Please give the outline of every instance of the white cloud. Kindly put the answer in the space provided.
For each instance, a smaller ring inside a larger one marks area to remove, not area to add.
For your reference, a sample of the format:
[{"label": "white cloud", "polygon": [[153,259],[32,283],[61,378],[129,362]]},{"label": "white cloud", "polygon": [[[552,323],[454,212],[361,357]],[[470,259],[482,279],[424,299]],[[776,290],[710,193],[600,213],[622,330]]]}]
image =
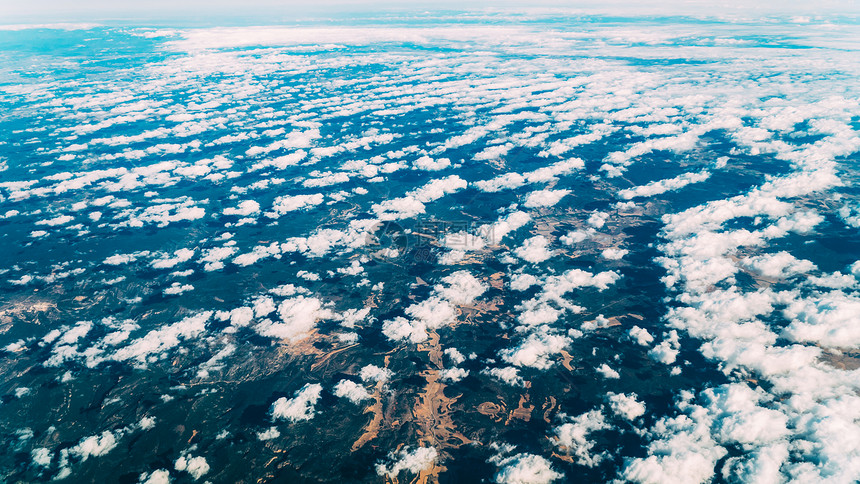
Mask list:
[{"label": "white cloud", "polygon": [[94,435],[83,438],[78,444],[69,449],[69,454],[77,456],[83,461],[86,461],[88,458],[101,456],[106,454],[112,450],[117,446],[117,435],[109,431],[105,431],[98,435]]},{"label": "white cloud", "polygon": [[595,369],[597,373],[601,375],[603,378],[610,379],[616,379],[620,378],[620,374],[615,370],[609,367],[605,362]]},{"label": "white cloud", "polygon": [[571,231],[564,235],[560,237],[560,241],[566,245],[574,245],[578,243],[583,242],[596,233],[593,228],[586,230],[579,230]]},{"label": "white cloud", "polygon": [[190,456],[182,455],[175,462],[175,469],[178,471],[187,471],[195,481],[200,479],[204,475],[209,472],[210,467],[205,458],[201,456],[194,457]]},{"label": "white cloud", "polygon": [[839,291],[833,291],[808,298],[791,301],[783,311],[783,314],[791,323],[782,330],[781,336],[792,341],[812,343],[826,347],[839,348],[860,348],[860,302],[860,298],[845,294]]},{"label": "white cloud", "polygon": [[674,178],[661,180],[649,183],[645,185],[619,191],[619,197],[627,200],[638,197],[648,197],[661,194],[670,191],[678,190],[690,184],[706,181],[711,175],[709,171],[703,171],[696,173],[685,173]]},{"label": "white cloud", "polygon": [[548,484],[562,478],[564,475],[554,470],[550,462],[541,456],[525,453],[521,453],[516,455],[495,461],[501,468],[494,477],[494,481],[498,484]]},{"label": "white cloud", "polygon": [[443,284],[434,286],[434,292],[443,298],[456,304],[471,304],[487,290],[488,286],[475,277],[467,271],[457,271],[441,279]]},{"label": "white cloud", "polygon": [[263,431],[256,433],[258,440],[263,441],[272,440],[280,437],[281,433],[276,427],[273,426]]},{"label": "white cloud", "polygon": [[602,257],[608,260],[620,260],[630,252],[626,249],[614,248],[606,248],[601,253]]},{"label": "white cloud", "polygon": [[452,368],[444,369],[439,372],[439,377],[441,381],[452,383],[458,382],[469,375],[469,371],[461,368],[456,367]]},{"label": "white cloud", "polygon": [[571,339],[565,336],[552,334],[532,333],[515,348],[502,350],[500,353],[501,358],[505,361],[516,366],[523,366],[541,369],[546,369],[552,366],[553,362],[551,356],[559,353],[571,343]]},{"label": "white cloud", "polygon": [[647,346],[654,341],[654,337],[645,329],[634,325],[629,331],[628,333],[631,339],[641,346]]},{"label": "white cloud", "polygon": [[321,385],[307,383],[300,390],[296,392],[294,398],[290,399],[283,397],[280,398],[273,403],[270,411],[273,420],[287,420],[291,422],[305,421],[313,418],[315,414],[315,406],[319,399],[322,389]]},{"label": "white cloud", "polygon": [[371,397],[370,393],[366,389],[366,388],[350,380],[345,379],[338,382],[334,387],[333,392],[335,396],[348,399],[353,403],[358,404]]},{"label": "white cloud", "polygon": [[588,225],[597,229],[602,228],[605,224],[609,217],[609,214],[604,212],[593,212],[587,220]]},{"label": "white cloud", "polygon": [[138,482],[144,484],[169,484],[170,480],[169,473],[166,469],[159,469],[151,472],[152,473],[146,472],[142,473],[139,477]]},{"label": "white cloud", "polygon": [[276,197],[273,203],[272,212],[265,214],[269,217],[276,218],[290,212],[305,209],[322,204],[325,197],[321,194],[312,194],[310,195],[298,195],[290,196],[288,195]]},{"label": "white cloud", "polygon": [[412,450],[407,446],[402,449],[398,452],[392,452],[388,454],[388,463],[381,462],[377,462],[375,467],[376,471],[379,476],[387,476],[391,478],[396,478],[401,472],[406,471],[412,474],[417,474],[434,466],[438,457],[438,451],[433,447],[420,447]]},{"label": "white cloud", "polygon": [[[179,345],[182,341],[193,339],[205,332],[205,323],[212,317],[212,312],[204,312],[185,318],[181,321],[152,330],[142,337],[134,340],[128,345],[121,348],[105,358],[119,361],[136,360],[140,365],[155,361],[164,357],[169,350]],[[87,364],[92,367],[98,360]]]},{"label": "white cloud", "polygon": [[238,250],[236,247],[228,246],[218,247],[205,250],[203,256],[200,260],[201,263],[205,263],[204,268],[205,271],[210,272],[223,269],[224,265],[222,261],[230,257]]},{"label": "white cloud", "polygon": [[593,453],[594,441],[589,440],[589,435],[594,432],[611,428],[605,420],[603,413],[599,410],[592,410],[575,417],[569,417],[560,413],[560,418],[566,422],[552,430],[555,436],[554,445],[561,447],[567,454],[572,456],[577,464],[589,467],[594,467],[601,463],[607,456],[607,452]]},{"label": "white cloud", "polygon": [[789,253],[785,251],[772,254],[764,254],[756,256],[743,258],[740,262],[744,266],[764,276],[770,278],[779,279],[802,273],[806,273],[816,269],[816,266],[810,261],[797,259]]},{"label": "white cloud", "polygon": [[429,171],[439,171],[447,168],[452,165],[448,158],[442,158],[434,159],[428,156],[424,156],[413,162],[413,166],[417,169]]},{"label": "white cloud", "polygon": [[195,250],[185,248],[174,251],[172,257],[166,254],[162,255],[161,257],[152,261],[151,266],[156,269],[167,269],[172,268],[181,263],[189,260],[195,255]]},{"label": "white cloud", "polygon": [[525,240],[522,246],[514,250],[514,253],[519,257],[527,262],[536,263],[542,262],[549,259],[554,255],[554,251],[548,250],[547,246],[549,242],[543,235],[538,235]]},{"label": "white cloud", "polygon": [[189,284],[182,284],[175,282],[168,287],[163,290],[164,295],[180,295],[187,292],[194,290],[194,286]]},{"label": "white cloud", "polygon": [[645,404],[637,400],[635,393],[628,394],[617,394],[610,391],[607,395],[607,399],[610,407],[614,413],[628,420],[633,420],[645,414],[646,408]]},{"label": "white cloud", "polygon": [[545,189],[529,193],[525,198],[523,205],[528,208],[551,207],[557,204],[562,198],[571,193],[571,190],[553,190]]},{"label": "white cloud", "polygon": [[503,367],[501,368],[491,368],[482,370],[481,373],[488,375],[512,386],[524,386],[524,380],[519,374],[518,368],[512,367]]},{"label": "white cloud", "polygon": [[282,339],[295,340],[304,336],[314,328],[317,320],[331,318],[335,315],[330,310],[323,308],[321,300],[300,295],[283,301],[278,305],[278,312],[281,322],[275,322],[268,319],[261,321],[254,326],[255,331],[264,336]]},{"label": "white cloud", "polygon": [[34,223],[37,225],[43,225],[52,226],[65,225],[75,219],[71,216],[67,215],[60,215],[56,217],[51,219],[41,220]]},{"label": "white cloud", "polygon": [[223,209],[223,215],[249,216],[258,214],[260,211],[260,207],[259,203],[253,200],[246,200],[240,202],[237,207],[230,207]]},{"label": "white cloud", "polygon": [[32,463],[37,466],[42,467],[46,467],[50,466],[53,456],[53,455],[49,449],[42,447],[34,448],[31,452]]}]

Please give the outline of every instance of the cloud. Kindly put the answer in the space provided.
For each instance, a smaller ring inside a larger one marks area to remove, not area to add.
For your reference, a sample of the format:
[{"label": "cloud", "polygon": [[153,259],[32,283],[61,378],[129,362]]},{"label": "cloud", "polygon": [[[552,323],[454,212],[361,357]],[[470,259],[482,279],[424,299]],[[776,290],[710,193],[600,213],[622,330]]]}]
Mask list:
[{"label": "cloud", "polygon": [[727,453],[726,449],[716,443],[710,434],[710,422],[703,411],[695,412],[701,408],[682,401],[681,408],[690,412],[674,417],[665,417],[652,427],[650,434],[652,439],[647,448],[648,456],[628,459],[619,477],[629,482],[642,483],[654,483],[658,482],[677,483],[706,482],[712,478],[716,464]]},{"label": "cloud", "polygon": [[168,287],[163,290],[164,295],[180,295],[187,292],[194,290],[194,286],[189,284],[181,284],[178,282],[174,282]]},{"label": "cloud", "polygon": [[626,249],[614,248],[606,248],[601,253],[602,257],[608,260],[620,260],[630,252]]},{"label": "cloud", "polygon": [[570,231],[566,234],[561,236],[559,240],[566,245],[571,246],[584,241],[596,233],[593,228],[592,230],[591,228],[587,230],[580,230]]},{"label": "cloud", "polygon": [[571,343],[570,338],[560,335],[550,334],[532,333],[515,348],[502,350],[500,353],[501,358],[505,361],[516,366],[523,366],[541,369],[546,369],[552,366],[553,362],[551,356],[559,353]]},{"label": "cloud", "polygon": [[469,375],[469,371],[464,369],[455,367],[455,368],[442,369],[439,373],[440,380],[450,383],[455,383],[460,381]]},{"label": "cloud", "polygon": [[183,248],[173,252],[173,258],[166,254],[164,254],[159,258],[152,261],[151,266],[155,269],[167,269],[172,268],[181,263],[189,260],[195,255],[195,250]]},{"label": "cloud", "polygon": [[96,457],[104,455],[114,449],[117,445],[117,435],[109,431],[105,431],[98,435],[94,435],[83,438],[78,444],[68,449],[69,455],[77,456],[83,461],[87,460],[91,457]]},{"label": "cloud", "polygon": [[360,376],[364,382],[386,382],[395,374],[389,369],[376,366],[371,364],[372,365],[367,365],[361,369]]},{"label": "cloud", "polygon": [[526,196],[523,205],[528,208],[549,207],[555,206],[562,198],[571,193],[571,190],[552,190],[547,189],[531,192]]},{"label": "cloud", "polygon": [[31,452],[32,463],[37,466],[42,467],[49,467],[53,458],[53,455],[49,449],[42,447],[34,448]]},{"label": "cloud", "polygon": [[514,250],[514,254],[527,262],[536,263],[542,262],[549,259],[554,255],[554,251],[548,250],[547,246],[549,242],[543,235],[538,235],[525,240],[522,246]]},{"label": "cloud", "polygon": [[661,180],[649,183],[645,185],[619,191],[618,196],[623,199],[628,200],[638,197],[648,197],[661,194],[670,191],[678,190],[691,184],[705,181],[712,176],[710,172],[704,170],[697,173],[685,173],[674,178]]},{"label": "cloud", "polygon": [[434,286],[434,292],[443,298],[455,304],[471,304],[487,290],[488,286],[468,272],[469,271],[457,271],[441,279],[442,284]]},{"label": "cloud", "polygon": [[559,417],[566,422],[553,430],[554,436],[553,444],[562,448],[564,452],[573,457],[578,465],[593,467],[597,466],[609,455],[605,452],[593,453],[595,442],[588,439],[591,433],[602,430],[609,429],[610,425],[606,422],[603,413],[599,410],[592,410],[575,417],[570,417],[561,413]]},{"label": "cloud", "polygon": [[587,220],[588,225],[597,229],[602,228],[605,224],[609,217],[609,214],[604,212],[593,212]]},{"label": "cloud", "polygon": [[860,327],[858,323],[860,316],[860,298],[837,291],[816,295],[811,298],[792,300],[783,311],[783,315],[791,322],[782,331],[779,335],[792,341],[812,343],[826,347],[839,348],[860,348]]},{"label": "cloud", "polygon": [[562,478],[564,475],[554,470],[550,462],[541,456],[525,453],[515,455],[494,462],[501,468],[494,477],[494,481],[498,484],[547,484]]},{"label": "cloud", "polygon": [[[128,345],[118,349],[111,355],[106,356],[105,359],[120,361],[134,360],[142,365],[159,360],[164,357],[169,350],[179,345],[181,341],[194,339],[205,332],[205,324],[212,316],[213,312],[204,312],[185,318],[178,322],[149,331],[145,336],[134,340]],[[96,359],[93,363],[100,361]]]},{"label": "cloud", "polygon": [[371,397],[370,393],[366,389],[366,388],[350,380],[345,379],[338,382],[334,387],[333,392],[335,396],[348,399],[353,403],[358,404]]},{"label": "cloud", "polygon": [[482,370],[481,373],[492,377],[512,386],[522,387],[525,383],[523,379],[519,374],[518,368],[513,367],[504,367],[500,368],[491,368]]},{"label": "cloud", "polygon": [[175,469],[178,471],[187,471],[195,481],[200,479],[204,475],[209,472],[210,467],[205,458],[201,456],[193,457],[189,455],[181,455],[175,462]]},{"label": "cloud", "polygon": [[441,179],[432,180],[423,186],[409,192],[403,197],[391,199],[372,205],[371,209],[379,219],[385,221],[412,218],[417,215],[425,212],[425,204],[461,190],[467,187],[467,182],[455,174]]},{"label": "cloud", "polygon": [[789,253],[785,251],[772,254],[763,254],[756,256],[743,258],[740,262],[744,266],[768,278],[780,279],[803,273],[809,272],[818,268],[810,261],[797,259]]},{"label": "cloud", "polygon": [[479,227],[477,232],[481,237],[485,239],[487,244],[492,245],[497,245],[501,243],[502,239],[510,233],[522,227],[531,220],[530,216],[524,212],[520,211],[516,211],[502,217],[495,223]]},{"label": "cloud", "polygon": [[201,263],[205,263],[204,270],[208,272],[215,271],[223,269],[224,265],[222,261],[230,257],[238,250],[236,247],[228,246],[218,247],[205,250],[203,256],[200,260]]},{"label": "cloud", "polygon": [[645,414],[646,408],[645,404],[638,401],[636,393],[626,394],[617,394],[609,391],[607,398],[611,410],[617,415],[631,421]]},{"label": "cloud", "polygon": [[60,215],[56,217],[51,219],[41,220],[34,223],[37,225],[41,225],[54,226],[63,225],[67,224],[75,219],[68,215]]},{"label": "cloud", "polygon": [[620,374],[615,370],[610,368],[605,362],[598,367],[594,370],[604,378],[609,379],[616,379],[620,378]]},{"label": "cloud", "polygon": [[406,315],[414,318],[410,320],[401,316],[383,322],[383,334],[393,341],[409,341],[413,343],[420,343],[428,338],[427,332],[455,322],[458,315],[454,306],[470,304],[487,290],[487,286],[476,278],[466,271],[458,271],[442,278],[442,284],[435,285],[433,291],[428,299],[411,305],[405,309]]},{"label": "cloud", "polygon": [[258,214],[260,211],[260,207],[259,203],[253,200],[240,201],[237,207],[229,207],[224,209],[222,213],[226,215],[246,216],[245,217]]},{"label": "cloud", "polygon": [[576,158],[572,158],[539,168],[531,172],[522,174],[514,173],[506,173],[490,180],[484,180],[475,182],[475,187],[482,191],[490,193],[498,192],[507,189],[513,189],[518,188],[527,184],[540,183],[547,183],[558,180],[557,176],[567,175],[575,171],[583,169],[585,165],[581,159]]},{"label": "cloud", "polygon": [[428,171],[438,171],[443,170],[452,165],[448,158],[442,158],[434,159],[428,156],[424,156],[413,162],[413,166],[417,169]]},{"label": "cloud", "polygon": [[280,437],[281,433],[276,427],[273,426],[263,431],[256,433],[258,440],[263,441],[272,440]]},{"label": "cloud", "polygon": [[390,478],[396,478],[401,472],[406,471],[412,474],[417,474],[424,470],[432,468],[435,464],[438,457],[438,451],[433,447],[419,447],[412,450],[407,446],[397,452],[392,452],[388,454],[388,463],[381,462],[377,462],[375,466],[376,471],[379,476],[387,476]]},{"label": "cloud", "polygon": [[142,473],[139,477],[138,482],[144,484],[169,484],[170,480],[169,471],[163,469],[159,469],[151,472],[146,472]]},{"label": "cloud", "polygon": [[264,336],[275,338],[291,340],[299,339],[304,336],[314,328],[317,320],[330,318],[334,317],[334,313],[322,306],[322,302],[317,298],[300,295],[285,300],[280,303],[277,310],[281,321],[275,322],[268,319],[261,321],[254,326],[255,331]]},{"label": "cloud", "polygon": [[315,414],[315,406],[319,399],[322,389],[322,385],[307,383],[300,390],[296,392],[294,398],[290,399],[282,397],[277,400],[272,404],[270,412],[273,420],[286,420],[292,422],[311,420]]},{"label": "cloud", "polygon": [[631,327],[628,333],[631,339],[641,346],[647,346],[654,341],[654,337],[645,329],[634,325],[635,326]]}]

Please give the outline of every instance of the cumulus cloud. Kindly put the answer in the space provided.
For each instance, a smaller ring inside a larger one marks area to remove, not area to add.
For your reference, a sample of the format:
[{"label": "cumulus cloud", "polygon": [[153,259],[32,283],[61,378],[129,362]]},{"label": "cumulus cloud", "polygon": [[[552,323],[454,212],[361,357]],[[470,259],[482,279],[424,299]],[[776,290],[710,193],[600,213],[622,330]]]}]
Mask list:
[{"label": "cumulus cloud", "polygon": [[690,184],[706,181],[711,175],[709,171],[703,171],[696,173],[688,173],[680,175],[674,178],[656,181],[640,186],[619,191],[619,197],[627,200],[638,197],[647,197],[661,194],[670,191],[678,190]]},{"label": "cumulus cloud", "polygon": [[592,410],[575,417],[570,417],[561,413],[559,417],[565,422],[553,430],[554,436],[554,444],[562,448],[565,453],[572,456],[577,464],[589,467],[594,467],[601,463],[607,456],[607,452],[593,453],[594,441],[589,439],[590,433],[611,428],[600,410]]},{"label": "cumulus cloud", "polygon": [[359,374],[363,382],[387,382],[394,374],[392,370],[374,365],[370,364],[363,367]]},{"label": "cumulus cloud", "polygon": [[747,257],[741,260],[742,265],[768,278],[779,279],[802,273],[807,273],[817,268],[810,260],[799,260],[789,253],[785,251],[772,254],[764,254],[751,257]]},{"label": "cumulus cloud", "polygon": [[428,156],[423,156],[413,162],[413,166],[417,169],[429,171],[439,171],[447,168],[452,165],[448,158],[442,158],[434,159]]},{"label": "cumulus cloud", "polygon": [[335,396],[348,399],[353,403],[358,404],[365,400],[370,398],[370,394],[366,389],[366,388],[350,380],[345,379],[338,382],[333,389],[333,392]]},{"label": "cumulus cloud", "polygon": [[603,363],[595,369],[597,373],[601,375],[603,378],[610,379],[616,379],[620,378],[620,374],[615,370],[610,367],[605,363]]},{"label": "cumulus cloud", "polygon": [[502,350],[500,353],[501,358],[505,361],[516,366],[521,366],[531,367],[539,369],[546,369],[553,365],[552,355],[558,354],[572,342],[567,336],[543,333],[532,333],[515,348]]},{"label": "cumulus cloud", "polygon": [[276,427],[273,426],[263,431],[256,433],[258,440],[263,441],[272,440],[280,437],[281,433]]},{"label": "cumulus cloud", "polygon": [[167,269],[172,268],[181,263],[189,260],[195,255],[195,250],[185,248],[174,251],[172,256],[165,254],[151,262],[151,266],[156,269]]},{"label": "cumulus cloud", "polygon": [[509,385],[514,386],[522,387],[525,383],[523,379],[519,374],[519,370],[514,367],[502,367],[500,368],[491,368],[482,370],[481,373],[493,377]]},{"label": "cumulus cloud", "polygon": [[548,484],[562,478],[563,474],[555,470],[549,461],[542,457],[537,455],[525,453],[520,453],[494,462],[501,468],[494,477],[494,481],[498,484]]},{"label": "cumulus cloud", "polygon": [[633,420],[645,414],[646,408],[644,403],[638,401],[636,393],[626,394],[617,394],[609,391],[607,398],[611,410],[617,415],[628,420]]},{"label": "cumulus cloud", "polygon": [[551,207],[557,204],[562,198],[571,193],[571,190],[552,190],[546,189],[532,192],[527,195],[523,203],[524,206],[530,208],[547,207]]},{"label": "cumulus cloud", "polygon": [[458,382],[469,375],[469,371],[464,369],[455,367],[455,368],[442,369],[439,373],[440,380],[445,382],[452,383]]},{"label": "cumulus cloud", "polygon": [[377,204],[372,205],[371,209],[379,219],[384,221],[411,218],[425,212],[425,204],[439,199],[446,195],[465,189],[468,183],[457,175],[452,175],[441,179],[433,180],[421,187],[407,193],[404,197],[387,200]]},{"label": "cumulus cloud", "polygon": [[525,240],[522,246],[514,250],[514,253],[519,257],[528,262],[537,263],[547,260],[554,255],[554,251],[548,250],[547,247],[549,242],[543,235],[538,235]]},{"label": "cumulus cloud", "polygon": [[606,248],[601,253],[602,257],[608,260],[620,260],[630,252],[626,249],[614,248]]},{"label": "cumulus cloud", "polygon": [[390,478],[396,478],[401,472],[405,471],[413,474],[417,474],[424,470],[432,468],[435,464],[438,457],[438,451],[433,447],[419,447],[412,450],[407,446],[402,449],[398,452],[393,452],[389,453],[387,458],[388,462],[377,462],[375,466],[376,471],[379,476],[387,476]]},{"label": "cumulus cloud", "polygon": [[300,295],[283,300],[278,306],[277,312],[280,318],[279,322],[266,319],[259,322],[254,326],[255,331],[264,336],[275,338],[291,340],[299,339],[315,328],[316,321],[320,319],[332,318],[335,313],[323,307],[322,302],[317,298]]},{"label": "cumulus cloud", "polygon": [[311,194],[309,195],[279,196],[275,198],[272,207],[272,211],[265,214],[271,218],[276,218],[290,212],[302,210],[322,204],[325,197],[321,194]]},{"label": "cumulus cloud", "polygon": [[140,475],[137,482],[144,484],[167,484],[170,482],[169,471],[163,469],[159,469],[151,472],[145,472]]},{"label": "cumulus cloud", "polygon": [[188,472],[195,481],[200,479],[204,475],[209,472],[210,467],[205,458],[201,456],[193,457],[189,455],[181,455],[175,462],[175,469],[178,471],[183,471]]},{"label": "cumulus cloud", "polygon": [[78,444],[68,449],[70,455],[78,456],[83,462],[92,457],[96,457],[104,455],[117,447],[117,435],[109,431],[105,431],[98,435],[94,435],[83,438]]},{"label": "cumulus cloud", "polygon": [[322,391],[322,385],[307,383],[300,390],[296,392],[294,398],[288,399],[285,397],[281,397],[272,404],[270,411],[273,420],[286,420],[292,422],[304,421],[312,419],[315,414],[315,406],[319,399]]},{"label": "cumulus cloud", "polygon": [[654,341],[654,337],[645,329],[634,325],[628,332],[630,338],[634,341],[641,346],[647,346]]}]

